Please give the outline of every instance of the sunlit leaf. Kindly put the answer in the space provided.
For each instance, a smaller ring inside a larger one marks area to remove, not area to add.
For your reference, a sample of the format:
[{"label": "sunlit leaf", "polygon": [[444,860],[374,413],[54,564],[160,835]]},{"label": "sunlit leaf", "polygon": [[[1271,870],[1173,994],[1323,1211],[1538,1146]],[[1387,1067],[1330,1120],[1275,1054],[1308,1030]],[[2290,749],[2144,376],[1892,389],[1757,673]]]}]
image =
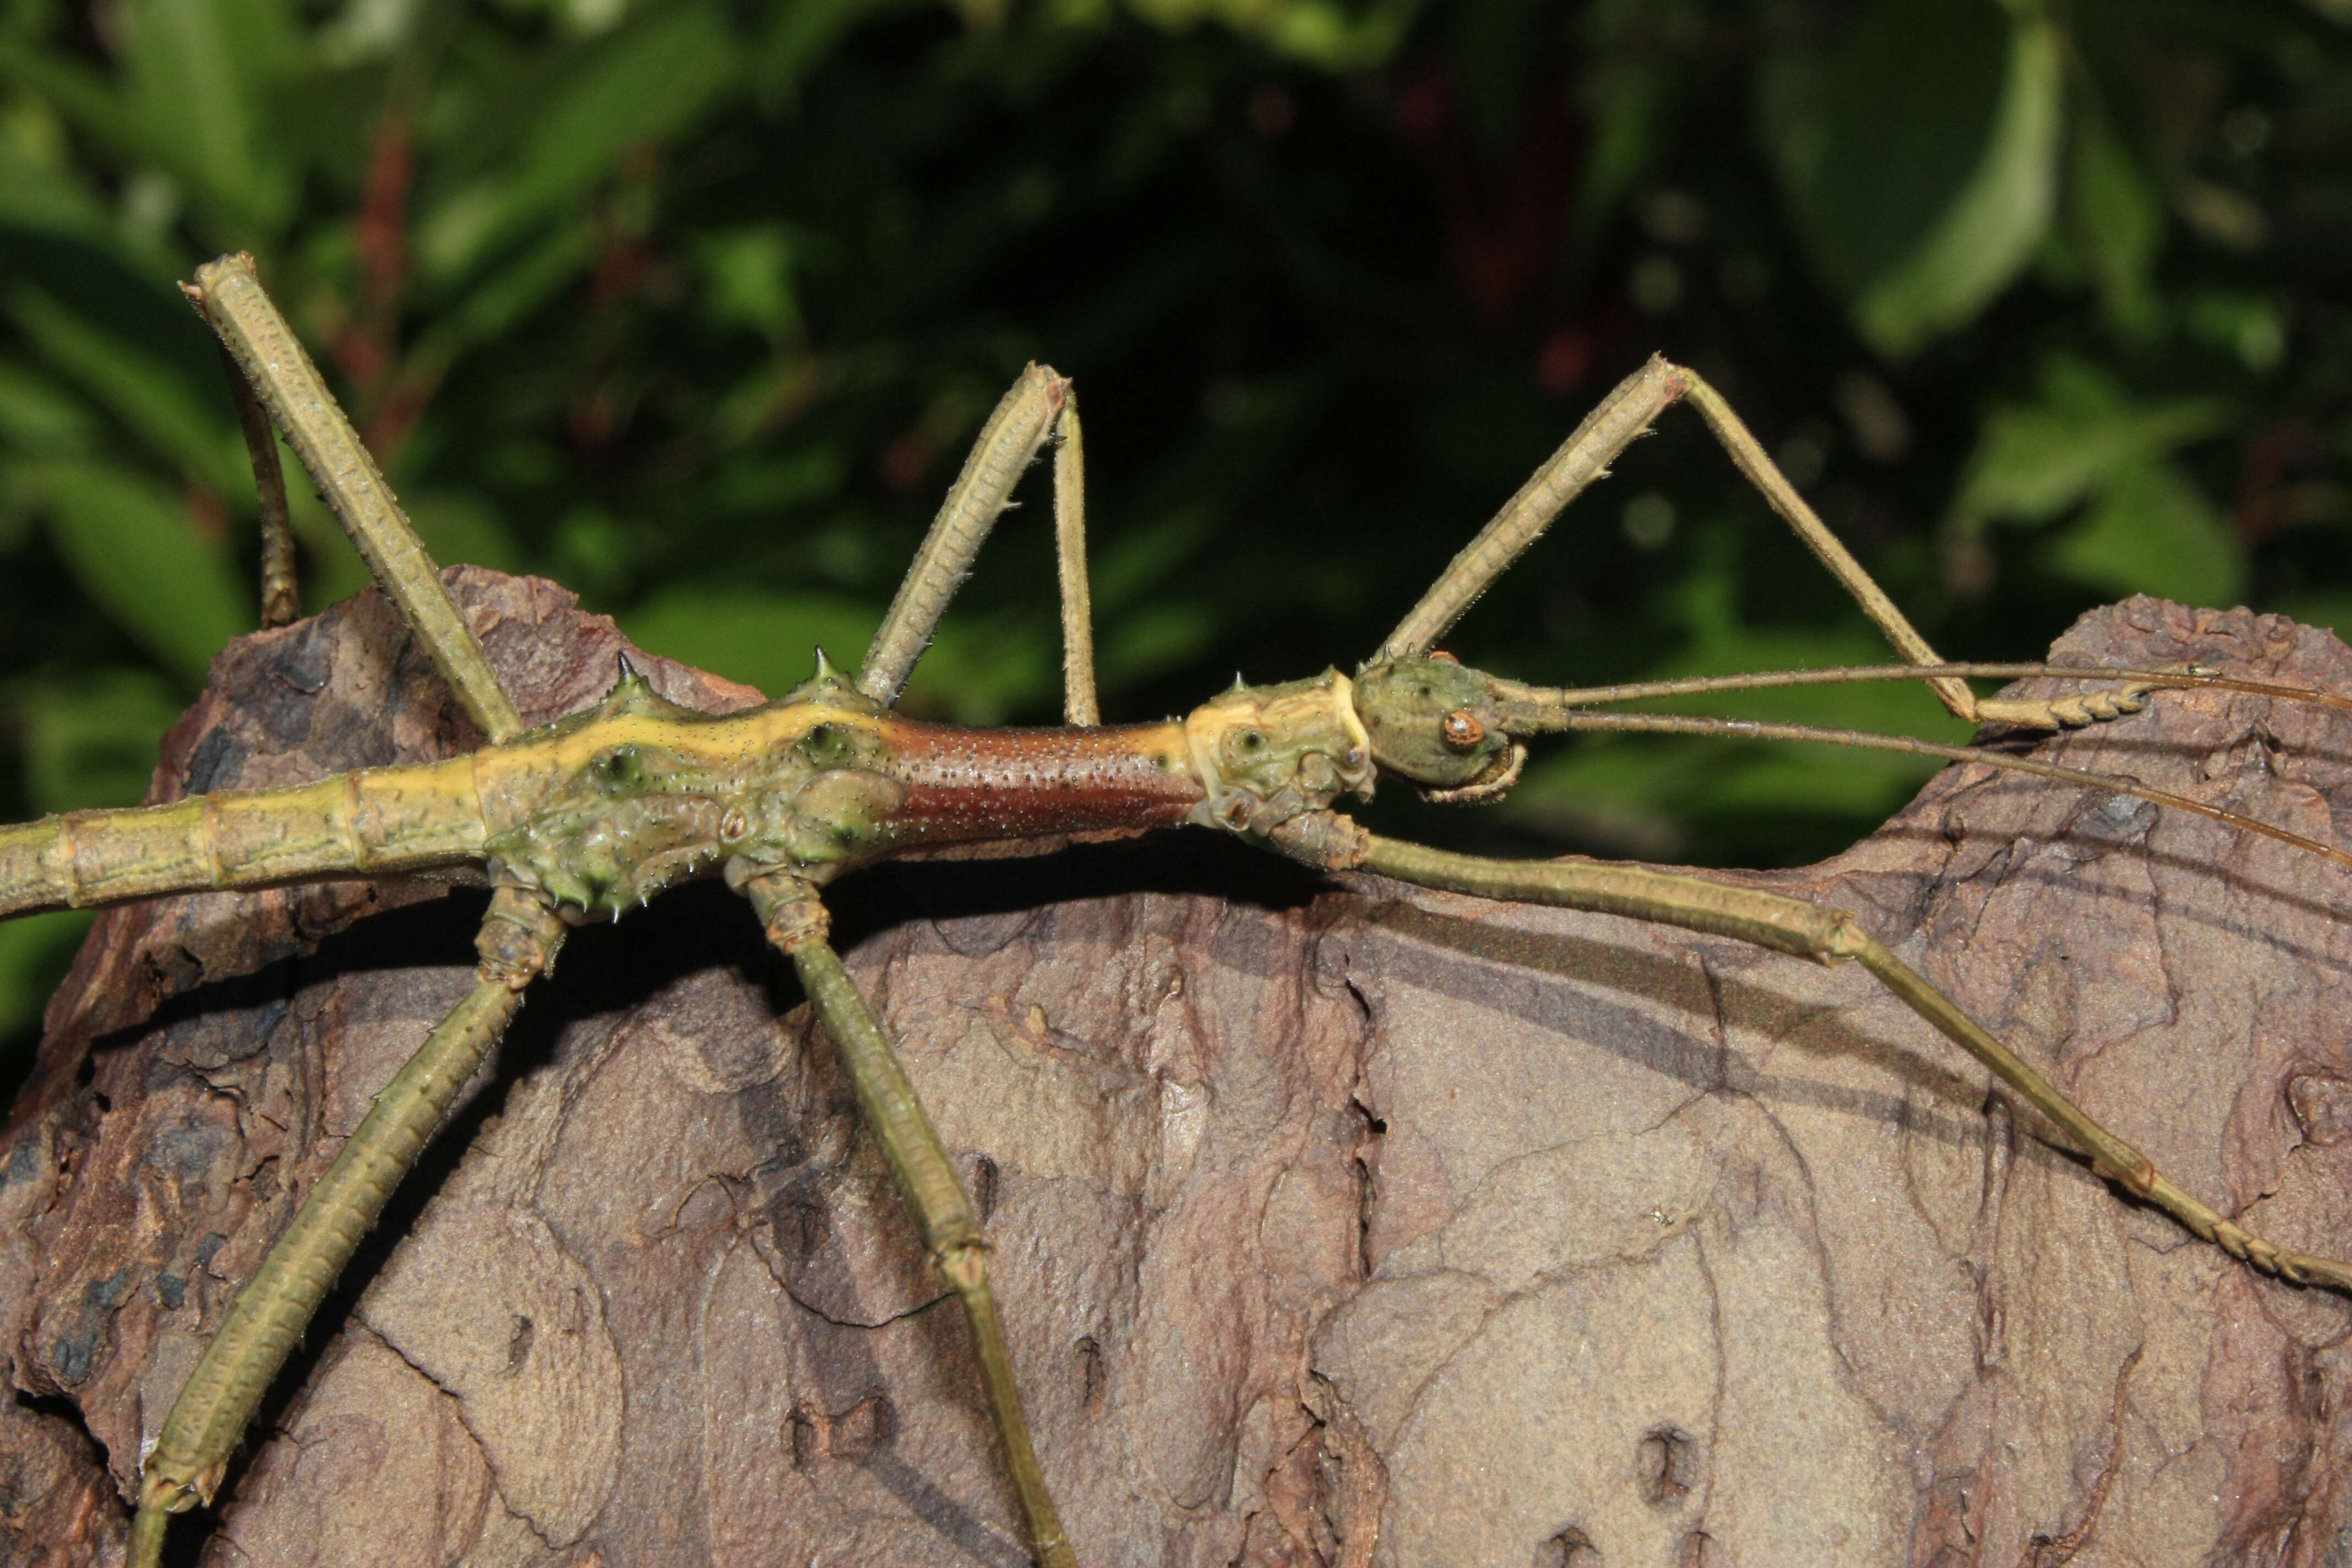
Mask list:
[{"label": "sunlit leaf", "polygon": [[2053,542],[2048,559],[2053,569],[2115,595],[2143,593],[2189,604],[2226,608],[2242,602],[2247,574],[2245,553],[2219,510],[2174,463],[2143,462],[2127,467],[2113,477],[2085,517]]},{"label": "sunlit leaf", "polygon": [[2160,456],[2224,427],[2228,410],[2215,399],[2177,399],[2142,405],[2134,403],[2107,374],[2072,355],[2053,355],[2044,360],[2038,404],[1997,405],[1988,416],[1965,470],[1953,511],[1963,523],[1984,520],[2044,521],[2078,504],[2113,476],[2142,470]]},{"label": "sunlit leaf", "polygon": [[250,226],[267,235],[282,224],[295,193],[291,173],[274,148],[260,112],[269,83],[291,63],[298,47],[282,0],[131,0],[123,13],[130,47],[128,78],[132,111],[145,132],[144,150],[152,160],[181,176],[203,197],[217,205],[232,228]]},{"label": "sunlit leaf", "polygon": [[0,439],[23,455],[47,456],[79,450],[89,445],[97,434],[97,423],[78,397],[48,377],[21,364],[0,361]]},{"label": "sunlit leaf", "polygon": [[1833,55],[1824,58],[1801,48],[1783,49],[1771,59],[1759,103],[1791,209],[1817,267],[1834,289],[1851,297],[1893,271],[1916,252],[1980,164],[2000,106],[2009,30],[1993,0],[1878,0],[1853,24]]},{"label": "sunlit leaf", "polygon": [[497,189],[473,188],[426,223],[423,249],[428,264],[444,276],[459,272],[557,206],[602,179],[627,148],[658,141],[692,121],[736,75],[740,45],[718,12],[704,5],[648,9],[643,19],[587,50],[564,90],[538,115],[513,166]]},{"label": "sunlit leaf", "polygon": [[1128,0],[1133,12],[1164,27],[1181,28],[1213,20],[1258,39],[1279,54],[1328,69],[1360,69],[1380,64],[1394,52],[1420,7],[1420,0],[1358,0],[1352,5],[1335,0]]},{"label": "sunlit leaf", "polygon": [[1997,111],[1977,168],[1915,250],[1864,288],[1854,302],[1855,324],[1880,352],[1893,357],[1906,356],[1934,338],[1967,323],[2026,267],[2047,229],[2054,205],[2063,123],[2063,45],[2054,25],[2037,16],[2020,16],[2011,31],[2005,82]]},{"label": "sunlit leaf", "polygon": [[0,142],[0,227],[43,231],[105,244],[112,238],[107,213],[78,171],[47,165],[28,157],[19,148]]},{"label": "sunlit leaf", "polygon": [[1796,46],[1772,55],[1759,82],[1758,107],[1791,212],[1822,277],[1851,301],[1855,325],[1880,353],[1900,357],[1970,320],[2032,258],[2053,216],[2063,118],[2063,43],[2054,26],[2029,0],[1878,0],[1826,59]]}]

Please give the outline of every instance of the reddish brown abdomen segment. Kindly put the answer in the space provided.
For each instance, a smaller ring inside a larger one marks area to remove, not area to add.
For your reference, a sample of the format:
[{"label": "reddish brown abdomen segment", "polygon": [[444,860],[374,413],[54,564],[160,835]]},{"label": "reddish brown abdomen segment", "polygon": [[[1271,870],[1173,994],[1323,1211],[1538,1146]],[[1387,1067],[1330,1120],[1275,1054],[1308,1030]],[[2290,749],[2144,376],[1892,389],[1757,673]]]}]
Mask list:
[{"label": "reddish brown abdomen segment", "polygon": [[1181,823],[1206,794],[1192,773],[1183,731],[1175,723],[1095,728],[973,729],[889,719],[880,728],[893,762],[889,772],[907,787],[904,801],[892,817],[893,837],[902,843],[1009,838],[1101,828],[1164,826]]}]

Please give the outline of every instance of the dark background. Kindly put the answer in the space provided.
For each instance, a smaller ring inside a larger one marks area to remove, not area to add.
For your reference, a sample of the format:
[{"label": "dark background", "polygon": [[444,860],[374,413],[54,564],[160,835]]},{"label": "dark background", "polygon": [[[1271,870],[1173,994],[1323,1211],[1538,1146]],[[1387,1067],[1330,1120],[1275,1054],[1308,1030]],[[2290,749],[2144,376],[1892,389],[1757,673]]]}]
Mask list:
[{"label": "dark background", "polygon": [[[246,247],[327,368],[438,558],[553,575],[651,647],[775,692],[805,677],[813,642],[854,661],[979,422],[1029,358],[1076,375],[1084,397],[1106,715],[1151,719],[1190,707],[1233,676],[1282,679],[1365,657],[1449,556],[1616,380],[1659,349],[1713,377],[1843,537],[1948,657],[2033,658],[2083,607],[2137,591],[2329,623],[2352,615],[2352,0],[803,0],[789,5],[440,0],[0,0],[0,819],[137,800],[167,726],[223,642],[253,625],[251,483],[211,342],[172,285],[213,253]],[[1463,623],[1449,646],[1486,668],[1560,683],[1883,658],[1866,625],[1679,412]],[[1923,775],[1902,759],[1660,741],[1553,747],[1505,808],[1420,817],[1410,832],[1508,849],[1793,864],[1866,833]],[[1052,719],[1059,687],[1045,485],[1034,479],[915,679],[910,706],[974,722]],[[24,1037],[81,923],[59,916],[0,925],[0,1037]],[[1917,693],[1851,688],[1716,710],[1953,735]],[[312,608],[363,584],[358,560],[297,481]]]}]

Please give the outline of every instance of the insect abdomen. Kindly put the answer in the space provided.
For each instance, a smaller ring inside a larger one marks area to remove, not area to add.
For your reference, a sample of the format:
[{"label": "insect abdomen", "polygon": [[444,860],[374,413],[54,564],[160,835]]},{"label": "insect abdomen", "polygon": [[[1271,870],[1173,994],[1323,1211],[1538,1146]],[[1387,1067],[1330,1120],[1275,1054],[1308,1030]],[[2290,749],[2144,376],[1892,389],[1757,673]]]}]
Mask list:
[{"label": "insect abdomen", "polygon": [[343,874],[406,871],[477,858],[487,836],[469,756],[437,763],[358,771],[285,791],[224,791],[163,805],[69,813],[0,828],[0,917],[58,909],[91,907],[173,893],[255,887]]}]

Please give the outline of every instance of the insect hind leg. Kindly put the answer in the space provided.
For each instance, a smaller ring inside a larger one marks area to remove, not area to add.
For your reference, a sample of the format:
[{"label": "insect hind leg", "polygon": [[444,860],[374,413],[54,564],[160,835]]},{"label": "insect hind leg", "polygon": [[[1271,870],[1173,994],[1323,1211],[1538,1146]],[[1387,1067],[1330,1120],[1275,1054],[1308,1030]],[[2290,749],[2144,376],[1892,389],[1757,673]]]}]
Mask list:
[{"label": "insect hind leg", "polygon": [[[295,451],[381,585],[478,728],[493,742],[518,735],[524,726],[390,488],[290,326],[260,286],[254,258],[240,252],[205,263],[183,292],[218,336],[270,418]],[[259,474],[264,447],[248,423],[247,438]]]}]

